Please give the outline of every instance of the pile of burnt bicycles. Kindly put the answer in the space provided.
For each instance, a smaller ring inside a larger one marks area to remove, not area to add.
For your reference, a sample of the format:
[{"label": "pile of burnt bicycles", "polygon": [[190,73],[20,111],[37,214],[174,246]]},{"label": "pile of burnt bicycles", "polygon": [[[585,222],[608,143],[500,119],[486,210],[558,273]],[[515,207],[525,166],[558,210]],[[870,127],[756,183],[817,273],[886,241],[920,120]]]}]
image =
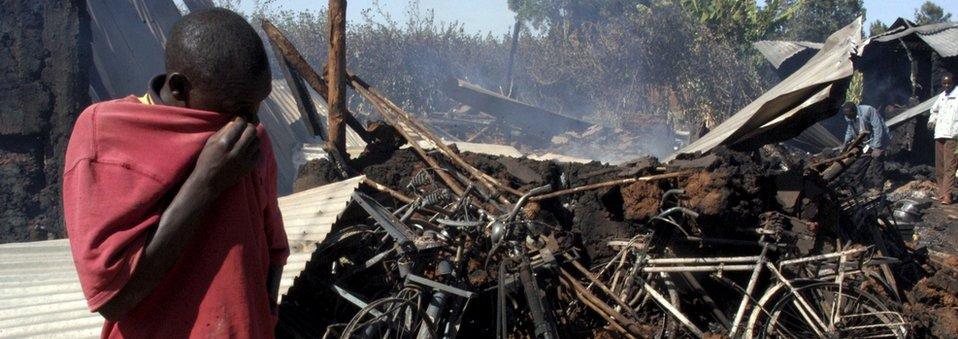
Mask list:
[{"label": "pile of burnt bicycles", "polygon": [[530,198],[552,190],[547,186],[533,189],[509,206],[475,193],[471,185],[461,196],[452,196],[423,171],[411,180],[410,188],[419,193],[411,203],[388,209],[365,193],[353,193],[353,203],[368,215],[363,221],[339,227],[320,245],[310,265],[321,270],[315,293],[325,302],[310,321],[323,332],[308,334],[330,338],[579,337],[672,338],[699,337],[768,338],[907,338],[910,329],[900,310],[900,295],[892,268],[901,262],[876,246],[838,237],[829,241],[828,252],[798,254],[795,243],[809,237],[791,230],[796,220],[774,212],[763,215],[758,225],[725,226],[719,236],[706,234],[696,223],[697,213],[683,205],[683,191],[670,190],[661,198],[660,212],[630,238],[608,240],[611,255],[604,258],[585,258],[574,233],[541,221],[525,209]]}]

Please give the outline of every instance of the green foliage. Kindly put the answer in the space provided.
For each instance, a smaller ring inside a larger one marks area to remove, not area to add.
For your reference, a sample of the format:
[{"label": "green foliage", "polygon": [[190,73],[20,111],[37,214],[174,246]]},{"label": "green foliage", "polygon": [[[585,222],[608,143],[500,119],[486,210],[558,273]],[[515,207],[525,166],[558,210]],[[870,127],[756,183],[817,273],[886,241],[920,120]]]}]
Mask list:
[{"label": "green foliage", "polygon": [[925,1],[920,7],[919,9],[916,9],[914,15],[916,24],[921,25],[940,23],[951,21],[951,13],[945,13],[943,8],[931,1]]},{"label": "green foliage", "polygon": [[862,98],[863,88],[863,74],[858,71],[854,72],[845,96],[845,102],[853,102],[860,103]]},{"label": "green foliage", "polygon": [[786,0],[796,6],[794,14],[786,23],[780,37],[780,39],[805,41],[822,42],[833,32],[849,24],[856,18],[865,14],[863,0]]},{"label": "green foliage", "polygon": [[778,30],[788,21],[802,2],[790,3],[786,0],[765,0],[765,6],[759,7],[755,1],[731,0],[680,0],[681,5],[695,20],[723,36],[736,43],[750,43],[764,38]]},{"label": "green foliage", "polygon": [[622,0],[508,0],[508,5],[511,10],[516,13],[518,18],[537,29],[550,30],[561,30],[566,31],[576,28],[585,23],[595,22],[622,15],[635,9],[635,2]]},{"label": "green foliage", "polygon": [[879,20],[875,20],[877,21],[872,22],[869,27],[869,36],[875,36],[884,33],[888,30],[889,26],[885,24]]}]

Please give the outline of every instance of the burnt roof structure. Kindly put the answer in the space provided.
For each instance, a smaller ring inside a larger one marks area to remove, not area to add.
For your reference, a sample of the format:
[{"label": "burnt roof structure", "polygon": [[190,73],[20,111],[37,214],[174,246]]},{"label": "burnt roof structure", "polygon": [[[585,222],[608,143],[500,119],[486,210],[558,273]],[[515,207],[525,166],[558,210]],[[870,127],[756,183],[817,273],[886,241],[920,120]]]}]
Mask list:
[{"label": "burnt roof structure", "polygon": [[706,153],[718,146],[756,147],[769,143],[785,141],[798,135],[818,121],[836,112],[853,71],[851,58],[857,47],[861,45],[861,31],[862,19],[858,18],[854,22],[834,33],[827,39],[821,50],[796,72],[788,77],[705,135],[669,157],[670,160],[681,154]]},{"label": "burnt roof structure", "polygon": [[804,41],[780,41],[764,40],[753,43],[753,45],[771,64],[781,78],[785,78],[795,72],[818,52],[823,47],[823,43],[819,43]]},{"label": "burnt roof structure", "polygon": [[951,22],[918,26],[907,20],[900,18],[884,33],[867,39],[860,50],[860,58],[855,60],[855,68],[863,73],[864,87],[862,97],[862,102],[878,107],[893,104],[903,105],[912,104],[926,100],[939,92],[938,80],[944,71],[958,72],[958,23]]}]

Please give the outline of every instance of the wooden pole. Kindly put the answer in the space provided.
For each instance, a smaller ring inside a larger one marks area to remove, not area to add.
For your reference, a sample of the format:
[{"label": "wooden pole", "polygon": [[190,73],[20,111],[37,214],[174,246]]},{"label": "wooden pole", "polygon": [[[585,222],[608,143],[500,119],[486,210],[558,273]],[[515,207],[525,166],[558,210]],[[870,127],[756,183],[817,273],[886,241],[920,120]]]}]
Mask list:
[{"label": "wooden pole", "polygon": [[328,136],[326,147],[331,151],[336,152],[344,157],[348,158],[346,151],[345,126],[342,121],[346,110],[345,47],[346,40],[345,31],[346,0],[329,0],[328,10],[329,14],[329,34],[328,73],[326,77],[328,84],[328,110],[327,114]]},{"label": "wooden pole", "polygon": [[[262,20],[262,28],[270,40],[271,45],[278,50],[289,66],[293,68],[296,72],[293,76],[299,76],[316,92],[326,101],[329,102],[328,94],[329,90],[325,80],[313,69],[303,57],[278,29],[267,20]],[[369,143],[373,142],[372,136],[367,132],[365,128],[347,109],[344,116],[346,122],[365,142]]]}]

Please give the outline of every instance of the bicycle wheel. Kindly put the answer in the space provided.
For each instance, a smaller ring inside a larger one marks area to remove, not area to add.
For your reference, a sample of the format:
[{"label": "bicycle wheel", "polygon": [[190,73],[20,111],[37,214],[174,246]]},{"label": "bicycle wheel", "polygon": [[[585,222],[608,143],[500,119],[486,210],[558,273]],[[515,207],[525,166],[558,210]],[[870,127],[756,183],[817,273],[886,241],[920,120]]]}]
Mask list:
[{"label": "bicycle wheel", "polygon": [[358,312],[342,331],[340,339],[355,338],[392,338],[401,339],[415,337],[421,333],[427,338],[436,338],[436,333],[432,323],[417,302],[418,292],[406,293],[401,293],[395,297],[387,297],[373,302]]},{"label": "bicycle wheel", "polygon": [[756,335],[759,338],[905,338],[907,334],[906,324],[901,314],[894,311],[880,299],[857,288],[830,282],[816,282],[798,288],[793,292],[789,292],[774,302],[774,306],[767,310],[766,319],[759,323]]}]

